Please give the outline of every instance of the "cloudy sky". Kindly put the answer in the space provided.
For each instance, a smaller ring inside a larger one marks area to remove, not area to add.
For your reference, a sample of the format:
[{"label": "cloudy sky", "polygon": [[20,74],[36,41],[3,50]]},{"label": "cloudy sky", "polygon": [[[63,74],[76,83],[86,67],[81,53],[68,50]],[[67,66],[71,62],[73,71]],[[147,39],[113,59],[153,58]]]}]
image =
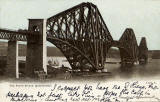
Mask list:
[{"label": "cloudy sky", "polygon": [[[101,13],[110,32],[111,32],[113,39],[117,40],[119,39],[126,28],[133,28],[137,38],[139,44],[141,37],[145,36],[147,38],[148,48],[154,50],[160,50],[160,0],[88,0],[89,2],[93,2],[97,6]],[[16,29],[27,29],[28,27],[28,19],[31,18],[42,18],[46,19],[62,11],[78,4],[82,2],[86,2],[88,1],[86,0],[0,0],[0,28]]]}]

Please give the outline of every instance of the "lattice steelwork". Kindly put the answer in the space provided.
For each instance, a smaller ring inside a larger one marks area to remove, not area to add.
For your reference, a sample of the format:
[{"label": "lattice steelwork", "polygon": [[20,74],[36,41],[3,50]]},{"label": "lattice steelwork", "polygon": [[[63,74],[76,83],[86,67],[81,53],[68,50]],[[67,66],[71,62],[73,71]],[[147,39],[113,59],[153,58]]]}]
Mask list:
[{"label": "lattice steelwork", "polygon": [[[79,69],[82,71],[88,69],[92,71],[95,71],[104,68],[104,64],[106,57],[107,52],[110,47],[112,46],[117,47],[120,49],[120,53],[122,62],[131,62],[133,63],[137,61],[138,57],[140,58],[141,53],[146,52],[148,52],[148,49],[146,43],[146,41],[143,37],[139,48],[138,47],[136,38],[133,30],[129,28],[125,30],[125,31],[119,41],[113,41],[112,37],[98,9],[94,4],[90,3],[82,3],[80,4],[60,13],[47,19],[47,40],[54,44],[56,47],[60,49],[69,62],[73,69]],[[36,35],[40,35],[39,34],[42,29],[37,26],[33,26],[33,29],[18,31],[14,31],[2,29],[0,29],[0,39],[14,40],[23,41],[33,41],[35,44],[40,38]],[[145,56],[147,56],[147,53],[146,54]]]},{"label": "lattice steelwork", "polygon": [[5,29],[0,29],[0,39],[3,39],[15,41],[27,41],[27,37],[30,36],[35,37],[35,40],[37,35],[38,35],[38,31],[37,33],[35,32],[31,32],[26,30],[24,31],[16,31]]},{"label": "lattice steelwork", "polygon": [[139,47],[139,54],[138,58],[139,56],[139,60],[140,62],[143,58],[145,63],[146,63],[148,59],[148,49],[146,39],[145,37],[142,37]]},{"label": "lattice steelwork", "polygon": [[86,68],[95,71],[95,70],[104,68],[104,62],[106,57],[107,47],[111,45],[106,43],[109,43],[113,41],[113,40],[101,15],[98,9],[94,4],[90,3],[83,3],[76,6],[58,14],[49,18],[47,21],[47,40],[49,41],[59,48],[63,53],[69,62],[73,69],[79,69],[83,70]]},{"label": "lattice steelwork", "polygon": [[134,33],[133,29],[129,28],[127,28],[124,32],[120,39],[119,40],[120,45],[121,45],[120,49],[120,53],[122,62],[131,62],[133,63],[137,61],[138,59],[138,53],[139,53],[137,41]]}]

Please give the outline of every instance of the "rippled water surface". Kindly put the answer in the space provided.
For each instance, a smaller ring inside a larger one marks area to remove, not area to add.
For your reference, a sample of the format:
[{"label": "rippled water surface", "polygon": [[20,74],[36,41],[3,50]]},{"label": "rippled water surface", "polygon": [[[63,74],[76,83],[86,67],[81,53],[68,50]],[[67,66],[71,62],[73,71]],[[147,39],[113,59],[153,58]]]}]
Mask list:
[{"label": "rippled water surface", "polygon": [[[111,73],[89,73],[89,75],[87,71],[87,73],[81,73],[79,74],[71,73],[72,78],[66,80],[68,80],[101,80],[133,80],[137,79],[148,80],[156,80],[160,79],[160,59],[149,59],[148,63],[145,65],[135,65],[132,67],[125,68],[125,71],[121,66],[119,63],[115,64],[110,64],[106,63],[105,66],[105,71],[109,72]],[[48,57],[47,61],[52,60],[50,61],[58,60],[59,63],[59,67],[63,65],[62,64],[67,67],[70,67],[69,63],[67,62],[66,58],[62,57]],[[60,73],[54,77],[46,80],[64,80],[67,74],[69,73]],[[110,62],[120,62],[120,59],[116,59],[112,58],[113,59],[108,59],[105,61]],[[1,79],[6,79],[5,77],[1,77]],[[26,59],[22,58],[20,58],[24,60]]]},{"label": "rippled water surface", "polygon": [[133,79],[137,78],[140,79],[138,78],[143,79],[159,79],[160,77],[160,59],[149,59],[148,64],[144,65],[134,65],[133,67],[129,68],[126,69],[128,70],[124,70],[124,68],[122,68],[121,69],[120,64],[107,64],[106,63],[105,68],[107,68],[107,71],[112,72],[112,78],[117,79]]}]

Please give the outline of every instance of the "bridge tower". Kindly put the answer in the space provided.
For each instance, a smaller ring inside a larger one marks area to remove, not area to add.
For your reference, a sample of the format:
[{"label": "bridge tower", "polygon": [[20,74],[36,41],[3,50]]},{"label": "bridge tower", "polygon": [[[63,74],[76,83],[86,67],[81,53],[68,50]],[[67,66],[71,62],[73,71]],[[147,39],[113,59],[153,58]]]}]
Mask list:
[{"label": "bridge tower", "polygon": [[37,31],[39,32],[39,36],[36,37],[38,38],[31,37],[33,36],[28,36],[27,41],[27,46],[26,63],[26,75],[29,77],[33,77],[34,73],[34,70],[42,70],[46,72],[47,74],[46,61],[46,43],[45,45],[46,41],[46,20],[42,19],[29,19],[29,26],[28,30],[31,31]]},{"label": "bridge tower", "polygon": [[128,65],[132,64],[131,65],[138,61],[138,46],[137,42],[133,29],[129,28],[127,28],[124,32],[119,41],[119,42],[122,47],[120,48],[120,52],[122,64],[123,65],[130,64]]},{"label": "bridge tower", "polygon": [[147,63],[148,57],[148,51],[146,39],[145,37],[142,37],[139,47],[139,54],[138,59],[140,64]]},{"label": "bridge tower", "polygon": [[109,43],[113,41],[113,39],[101,15],[96,5],[95,5],[91,3],[82,3],[78,5],[66,10],[47,19],[47,40],[52,43],[58,48],[59,48],[64,55],[67,59],[73,69],[79,69],[82,71],[88,70],[93,71],[98,71],[103,69],[104,68],[104,64],[106,57],[107,47],[108,49],[110,45]]}]

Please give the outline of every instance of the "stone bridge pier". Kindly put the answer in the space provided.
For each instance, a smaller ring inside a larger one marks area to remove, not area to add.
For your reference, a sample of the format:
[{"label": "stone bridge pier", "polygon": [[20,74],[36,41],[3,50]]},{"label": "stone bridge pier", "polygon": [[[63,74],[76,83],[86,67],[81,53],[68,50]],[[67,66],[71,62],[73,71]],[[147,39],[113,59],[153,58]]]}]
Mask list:
[{"label": "stone bridge pier", "polygon": [[[25,75],[28,77],[33,77],[34,75],[34,71],[37,70],[42,70],[46,72],[47,74],[46,57],[47,53],[46,52],[46,20],[42,19],[29,19],[29,26],[28,30],[31,31],[37,31],[39,32],[37,36],[27,36],[27,45],[26,62]],[[15,40],[9,40],[8,43],[8,49],[7,62],[6,75],[10,77],[14,77],[19,78],[18,54],[18,42]]]},{"label": "stone bridge pier", "polygon": [[29,19],[29,26],[28,30],[31,31],[39,31],[39,35],[34,38],[35,37],[32,37],[28,36],[27,41],[27,46],[26,63],[26,73],[25,73],[27,77],[33,77],[34,75],[34,71],[37,70],[42,70],[46,72],[47,74],[46,57],[46,53],[47,55],[46,50],[46,20],[42,19]]},{"label": "stone bridge pier", "polygon": [[18,71],[19,73],[18,64],[18,42],[16,41],[10,41],[12,40],[8,41],[8,45],[7,58],[7,62],[6,75],[10,77],[14,77],[19,78],[19,76]]}]

